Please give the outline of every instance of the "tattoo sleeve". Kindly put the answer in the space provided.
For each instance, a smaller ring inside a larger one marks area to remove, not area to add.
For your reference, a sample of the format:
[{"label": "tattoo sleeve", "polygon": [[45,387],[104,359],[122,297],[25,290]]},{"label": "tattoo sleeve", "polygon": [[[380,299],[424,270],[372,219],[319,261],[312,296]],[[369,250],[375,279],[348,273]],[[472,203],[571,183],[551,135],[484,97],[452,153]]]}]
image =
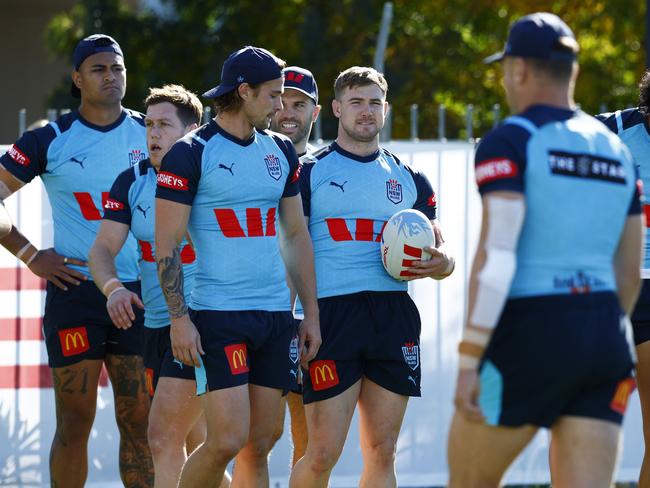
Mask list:
[{"label": "tattoo sleeve", "polygon": [[158,259],[157,264],[157,268],[160,284],[167,303],[171,319],[179,318],[187,313],[187,307],[184,296],[184,279],[180,254],[180,250],[177,246],[173,251],[171,256]]}]

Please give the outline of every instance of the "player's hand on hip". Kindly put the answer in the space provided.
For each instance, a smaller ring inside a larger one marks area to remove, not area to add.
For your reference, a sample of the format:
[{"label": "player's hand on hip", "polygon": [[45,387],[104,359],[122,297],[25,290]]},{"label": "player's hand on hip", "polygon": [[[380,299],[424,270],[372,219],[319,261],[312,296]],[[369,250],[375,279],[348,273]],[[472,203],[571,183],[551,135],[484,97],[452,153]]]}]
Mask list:
[{"label": "player's hand on hip", "polygon": [[79,285],[83,281],[87,280],[86,276],[76,270],[69,267],[70,264],[81,266],[87,266],[87,262],[72,258],[66,257],[59,254],[52,248],[49,249],[39,250],[29,264],[28,267],[33,273],[40,277],[50,281],[55,285],[63,290],[67,290],[67,284]]},{"label": "player's hand on hip", "polygon": [[478,404],[478,399],[480,384],[479,385],[478,371],[475,369],[460,369],[458,373],[456,389],[454,400],[455,406],[459,413],[465,417],[468,421],[475,422],[484,422],[485,419]]},{"label": "player's hand on hip", "polygon": [[316,355],[322,342],[319,319],[306,316],[301,322],[299,328],[299,341],[300,363],[303,368],[308,369],[309,363]]},{"label": "player's hand on hip", "polygon": [[182,317],[177,319],[172,319],[170,330],[170,334],[172,346],[172,350],[174,358],[189,366],[201,367],[200,355],[205,354],[203,350],[199,333],[187,314]]},{"label": "player's hand on hip", "polygon": [[442,279],[450,275],[453,271],[455,267],[455,262],[453,257],[447,255],[445,252],[433,247],[424,247],[423,250],[431,255],[431,258],[427,260],[420,260],[414,261],[412,266],[407,270],[417,276],[408,277],[408,280],[419,279],[427,277],[438,279]]},{"label": "player's hand on hip", "polygon": [[106,305],[110,317],[114,325],[121,329],[129,329],[136,317],[133,308],[133,304],[144,310],[144,306],[137,294],[123,287],[119,287],[109,295]]}]

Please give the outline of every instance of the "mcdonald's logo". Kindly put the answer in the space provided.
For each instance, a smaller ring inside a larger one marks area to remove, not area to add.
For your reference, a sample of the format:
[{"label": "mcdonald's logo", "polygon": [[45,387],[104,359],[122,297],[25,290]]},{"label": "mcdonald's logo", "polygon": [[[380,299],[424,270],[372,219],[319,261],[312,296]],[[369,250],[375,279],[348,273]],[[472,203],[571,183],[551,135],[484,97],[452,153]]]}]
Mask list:
[{"label": "mcdonald's logo", "polygon": [[146,386],[148,393],[150,397],[153,397],[155,392],[154,387],[154,372],[152,368],[146,368],[145,371]]},{"label": "mcdonald's logo", "polygon": [[634,378],[628,378],[619,382],[610,405],[610,409],[624,416],[627,406],[629,397],[636,387],[636,382]]},{"label": "mcdonald's logo", "polygon": [[87,334],[86,326],[79,327],[60,330],[58,332],[63,356],[71,356],[79,354],[89,350],[90,346]]},{"label": "mcdonald's logo", "polygon": [[310,365],[309,369],[310,377],[313,389],[316,391],[327,389],[339,384],[339,379],[335,362],[332,360],[321,360],[317,361],[313,361]]},{"label": "mcdonald's logo", "polygon": [[232,375],[247,373],[249,370],[247,363],[247,349],[246,344],[242,343],[235,344],[224,347],[224,350],[230,367]]}]

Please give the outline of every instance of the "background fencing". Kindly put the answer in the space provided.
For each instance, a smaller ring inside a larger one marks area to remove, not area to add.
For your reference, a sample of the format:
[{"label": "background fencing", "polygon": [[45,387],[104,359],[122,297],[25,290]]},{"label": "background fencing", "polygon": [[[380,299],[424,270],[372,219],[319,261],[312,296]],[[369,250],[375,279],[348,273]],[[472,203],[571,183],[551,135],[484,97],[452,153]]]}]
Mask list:
[{"label": "background fencing", "polygon": [[[403,142],[393,141],[383,146],[427,175],[437,193],[440,223],[449,249],[457,258],[456,272],[445,281],[423,280],[410,283],[410,291],[422,315],[421,361],[422,365],[422,398],[410,401],[398,443],[397,468],[400,486],[427,487],[444,485],[447,479],[446,456],[446,440],[453,407],[452,401],[457,365],[456,347],[459,340],[466,303],[467,276],[477,241],[480,222],[480,201],[473,178],[473,144],[466,142]],[[41,338],[41,319],[44,302],[43,284],[4,249],[0,249],[0,486],[46,486],[48,481],[48,453],[55,426],[53,395],[45,348]],[[89,444],[89,487],[118,487],[118,438],[114,419],[111,386],[103,378],[98,397],[97,416]],[[35,180],[7,200],[7,206],[16,224],[38,247],[49,247],[52,242],[52,226],[49,205],[40,180]],[[624,426],[624,449],[617,476],[618,481],[634,481],[637,477],[643,453],[641,419],[637,393],[631,399]],[[541,431],[508,472],[506,481],[512,483],[548,482],[548,435]],[[361,470],[361,457],[356,415],[342,455],[330,481],[333,487],[357,486]],[[271,484],[273,488],[287,487],[290,453],[287,424],[284,436],[276,446],[270,458]],[[0,155],[8,148],[0,146]]]}]

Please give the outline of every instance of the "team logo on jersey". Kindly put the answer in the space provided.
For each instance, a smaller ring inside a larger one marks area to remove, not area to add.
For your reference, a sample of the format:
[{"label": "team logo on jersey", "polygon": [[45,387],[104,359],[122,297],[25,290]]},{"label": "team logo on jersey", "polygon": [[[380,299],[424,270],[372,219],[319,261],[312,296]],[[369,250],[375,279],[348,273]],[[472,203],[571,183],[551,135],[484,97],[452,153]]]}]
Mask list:
[{"label": "team logo on jersey", "polygon": [[552,174],[598,180],[621,184],[626,184],[626,171],[620,161],[590,154],[574,153],[555,151],[549,151],[548,163]]},{"label": "team logo on jersey", "polygon": [[393,179],[386,180],[387,197],[392,203],[397,204],[401,203],[403,198],[402,191],[402,186],[397,180]]},{"label": "team logo on jersey", "polygon": [[289,357],[290,359],[294,364],[298,362],[298,356],[299,358],[298,349],[299,342],[298,339],[298,335],[294,336],[290,343],[289,350]]},{"label": "team logo on jersey", "polygon": [[475,176],[478,186],[500,179],[508,179],[517,176],[518,172],[518,167],[514,162],[506,158],[495,158],[479,162],[475,167]]},{"label": "team logo on jersey", "polygon": [[403,356],[407,365],[413,370],[417,369],[420,363],[419,352],[419,346],[414,343],[406,343],[402,348]]},{"label": "team logo on jersey", "polygon": [[28,166],[32,160],[28,157],[14,144],[8,149],[7,153],[15,162],[23,166]]},{"label": "team logo on jersey", "polygon": [[264,158],[269,174],[273,179],[278,180],[282,177],[282,170],[280,160],[278,157],[273,154],[269,154]]},{"label": "team logo on jersey", "polygon": [[180,176],[175,175],[172,173],[160,171],[157,177],[157,185],[175,190],[180,190],[185,191],[189,190],[188,181],[187,179]]},{"label": "team logo on jersey", "polygon": [[109,197],[110,198],[107,198],[103,207],[107,210],[123,210],[124,208],[124,204],[116,200]]},{"label": "team logo on jersey", "polygon": [[134,149],[129,152],[129,162],[130,166],[133,166],[137,164],[141,161],[145,159],[145,154],[142,150],[136,149]]}]

